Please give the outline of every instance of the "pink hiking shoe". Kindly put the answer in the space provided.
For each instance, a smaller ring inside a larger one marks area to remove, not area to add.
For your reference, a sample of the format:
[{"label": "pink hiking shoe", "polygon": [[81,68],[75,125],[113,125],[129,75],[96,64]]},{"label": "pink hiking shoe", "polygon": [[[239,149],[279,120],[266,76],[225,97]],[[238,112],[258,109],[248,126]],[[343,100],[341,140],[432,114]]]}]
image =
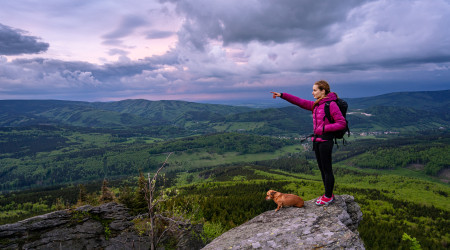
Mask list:
[{"label": "pink hiking shoe", "polygon": [[334,193],[331,198],[329,198],[324,195],[320,197],[316,200],[315,204],[320,206],[324,205],[328,205],[334,201]]}]

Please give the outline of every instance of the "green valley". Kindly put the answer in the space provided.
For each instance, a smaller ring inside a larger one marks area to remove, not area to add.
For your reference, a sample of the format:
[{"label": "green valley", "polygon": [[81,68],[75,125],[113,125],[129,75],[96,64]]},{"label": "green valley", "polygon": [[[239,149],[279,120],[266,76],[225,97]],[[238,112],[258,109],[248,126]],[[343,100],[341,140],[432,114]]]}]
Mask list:
[{"label": "green valley", "polygon": [[[276,207],[274,203],[264,200],[265,192],[270,189],[300,195],[307,201],[322,195],[323,185],[311,147],[311,143],[302,141],[312,130],[311,114],[296,107],[262,109],[172,101],[151,102],[144,100],[131,100],[107,103],[57,101],[0,101],[0,224],[10,223],[43,213],[84,204],[98,204],[102,180],[107,179],[117,202],[125,203],[135,215],[146,210],[139,192],[139,174],[155,173],[169,153],[173,151],[158,182],[158,190],[163,190],[169,199],[159,205],[161,211],[181,212],[204,226],[204,240],[207,241],[263,212]],[[404,233],[417,239],[423,249],[446,249],[449,245],[450,211],[449,186],[450,114],[445,107],[429,102],[430,98],[440,98],[442,93],[423,92],[400,95],[393,105],[388,105],[391,95],[351,100],[348,118],[352,134],[347,140],[347,144],[335,146],[333,156],[336,181],[336,194],[351,194],[361,207],[364,217],[358,229],[367,249],[379,249],[410,248],[401,238]],[[448,97],[450,91],[442,91]]]}]

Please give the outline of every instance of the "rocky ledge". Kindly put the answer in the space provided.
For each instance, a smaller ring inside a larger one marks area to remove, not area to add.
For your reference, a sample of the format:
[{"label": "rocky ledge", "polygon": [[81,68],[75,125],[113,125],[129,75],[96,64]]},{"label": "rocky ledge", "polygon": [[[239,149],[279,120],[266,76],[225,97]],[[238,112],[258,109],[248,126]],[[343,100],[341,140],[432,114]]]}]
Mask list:
[{"label": "rocky ledge", "polygon": [[289,208],[282,208],[279,212],[269,211],[265,212],[249,221],[223,234],[202,249],[205,249],[305,249],[365,249],[362,241],[357,230],[359,223],[362,219],[362,213],[359,206],[350,195],[336,196],[336,201],[328,206],[320,207],[314,204],[314,200],[306,201],[304,207],[300,208],[293,207]]},{"label": "rocky ledge", "polygon": [[[336,196],[336,201],[329,206],[321,207],[315,205],[313,200],[305,202],[305,206],[301,208],[283,208],[277,212],[273,210],[265,212],[249,221],[223,234],[204,247],[204,249],[311,249],[319,248],[330,249],[364,249],[363,243],[359,236],[357,229],[359,223],[362,219],[362,215],[359,205],[355,202],[353,197],[348,195]],[[149,237],[139,235],[136,231],[133,221],[134,217],[130,216],[125,206],[112,202],[97,207],[87,206],[80,207],[74,210],[63,210],[31,218],[15,223],[0,226],[0,249],[149,249],[150,245]],[[203,231],[201,227],[195,228],[175,236],[177,242],[176,249],[201,249],[204,245],[197,236]]]},{"label": "rocky ledge", "polygon": [[[88,205],[80,207],[74,210],[62,210],[34,217],[12,224],[0,225],[0,249],[107,249],[111,250],[116,249],[150,249],[150,238],[145,235],[139,235],[136,230],[133,221],[134,217],[129,214],[127,208],[123,205],[112,202],[95,207]],[[189,231],[176,236],[178,243],[176,247],[179,249],[198,249],[205,245],[199,240],[193,238]],[[196,231],[202,231],[198,227]]]},{"label": "rocky ledge", "polygon": [[148,237],[141,237],[131,229],[133,225],[131,221],[133,218],[129,215],[126,207],[116,203],[108,203],[97,207],[93,207],[88,205],[80,207],[75,210],[62,210],[34,217],[12,224],[0,225],[0,249],[105,249],[122,249],[136,247],[148,248],[149,244]]}]

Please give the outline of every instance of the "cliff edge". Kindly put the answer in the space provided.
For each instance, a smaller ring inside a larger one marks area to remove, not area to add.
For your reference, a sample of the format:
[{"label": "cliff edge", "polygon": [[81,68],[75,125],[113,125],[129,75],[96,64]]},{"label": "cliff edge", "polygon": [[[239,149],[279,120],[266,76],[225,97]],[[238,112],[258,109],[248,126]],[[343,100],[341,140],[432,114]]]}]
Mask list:
[{"label": "cliff edge", "polygon": [[289,249],[313,249],[317,248],[330,249],[365,249],[362,241],[357,230],[359,223],[362,219],[362,213],[359,206],[351,195],[336,196],[336,200],[330,205],[321,207],[314,204],[314,200],[306,201],[304,207],[300,208],[293,207],[289,208],[282,208],[279,212],[269,211],[265,212],[245,223],[223,234],[202,249],[206,249]]},{"label": "cliff edge", "polygon": [[[315,248],[334,249],[364,249],[363,243],[359,236],[357,229],[359,223],[362,219],[362,212],[352,196],[346,195],[336,196],[335,202],[328,206],[320,207],[314,204],[314,200],[306,201],[303,208],[283,208],[276,213],[272,210],[263,213],[243,224],[226,232],[202,249],[311,249]],[[43,215],[30,218],[13,224],[0,225],[0,249],[143,249],[150,249],[149,236],[142,236],[137,233],[133,221],[134,217],[129,215],[128,210],[125,206],[112,202],[96,207],[87,205],[73,210],[62,210]],[[177,242],[176,249],[200,249],[205,245],[194,235],[199,235],[203,229],[199,228],[190,229],[195,231],[194,234],[188,231],[176,236]]]}]

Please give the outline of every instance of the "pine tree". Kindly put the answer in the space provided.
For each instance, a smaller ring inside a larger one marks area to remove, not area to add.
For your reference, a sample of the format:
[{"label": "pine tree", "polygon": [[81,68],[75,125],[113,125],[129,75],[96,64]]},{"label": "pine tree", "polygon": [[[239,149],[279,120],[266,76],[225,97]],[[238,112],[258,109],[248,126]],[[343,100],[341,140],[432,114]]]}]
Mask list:
[{"label": "pine tree", "polygon": [[133,208],[134,204],[134,194],[130,188],[129,186],[124,186],[120,189],[120,193],[118,199],[119,202],[130,208]]},{"label": "pine tree", "polygon": [[101,190],[102,193],[100,199],[98,200],[102,203],[104,203],[114,201],[114,195],[110,189],[107,187],[108,183],[106,179],[104,179],[103,182]]},{"label": "pine tree", "polygon": [[83,184],[79,184],[79,192],[78,199],[77,203],[80,204],[85,204],[87,201],[87,192],[85,186]]},{"label": "pine tree", "polygon": [[137,214],[146,212],[147,210],[147,201],[145,197],[145,191],[147,181],[142,172],[140,172],[138,182],[138,187],[135,192],[134,194],[133,201],[133,207],[132,205],[133,212]]}]

